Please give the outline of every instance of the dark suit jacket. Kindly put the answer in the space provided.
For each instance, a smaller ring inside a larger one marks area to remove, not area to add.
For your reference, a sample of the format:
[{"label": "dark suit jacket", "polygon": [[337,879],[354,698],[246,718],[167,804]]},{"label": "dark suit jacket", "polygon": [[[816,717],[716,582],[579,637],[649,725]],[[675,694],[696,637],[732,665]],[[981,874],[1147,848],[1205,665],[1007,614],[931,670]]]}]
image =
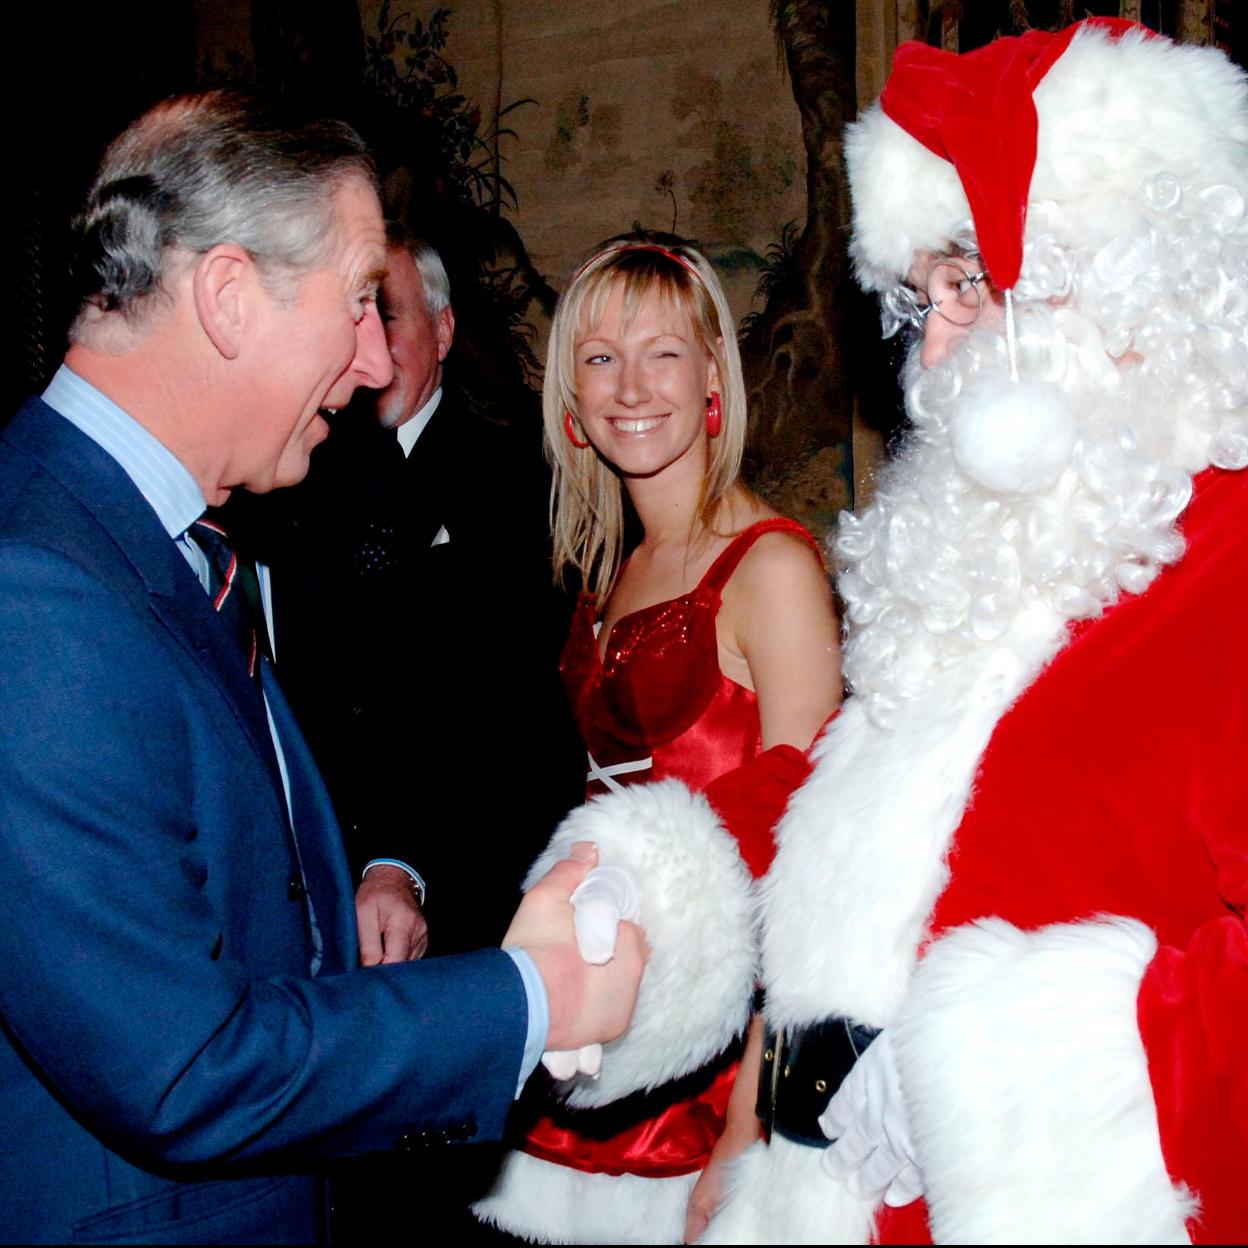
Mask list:
[{"label": "dark suit jacket", "polygon": [[[512,1100],[527,1026],[524,990],[514,966],[502,952],[358,971],[350,880],[327,797],[279,690],[269,693],[290,773],[295,830],[292,835],[260,696],[191,569],[128,478],[94,443],[36,399],[0,435],[0,689],[4,719],[0,747],[0,1016],[1,1239],[23,1241],[225,1242],[306,1240],[316,1234],[316,1185],[301,1174],[317,1158],[391,1147],[402,1137],[496,1137]],[[323,966],[313,979],[309,900],[324,944]]]},{"label": "dark suit jacket", "polygon": [[[277,671],[326,778],[356,872],[373,856],[406,860],[427,879],[431,954],[458,952],[498,942],[519,900],[521,879],[564,813],[583,798],[584,755],[558,681],[558,656],[567,628],[571,602],[551,582],[548,525],[549,477],[542,459],[536,411],[515,413],[509,425],[487,419],[449,386],[408,459],[364,409],[339,414],[303,485],[259,501],[261,545],[272,567]],[[441,528],[450,540],[431,545]]]}]

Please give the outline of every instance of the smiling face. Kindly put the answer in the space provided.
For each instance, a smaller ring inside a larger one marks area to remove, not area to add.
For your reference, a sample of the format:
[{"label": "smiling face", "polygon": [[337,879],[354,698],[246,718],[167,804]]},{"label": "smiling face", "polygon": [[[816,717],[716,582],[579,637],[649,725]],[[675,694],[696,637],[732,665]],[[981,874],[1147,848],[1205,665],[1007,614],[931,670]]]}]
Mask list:
[{"label": "smiling face", "polygon": [[432,316],[417,264],[407,247],[391,247],[388,253],[387,273],[383,283],[381,301],[386,339],[394,368],[394,376],[389,386],[377,398],[377,414],[382,427],[393,428],[405,423],[424,406],[441,383],[443,362],[452,344],[454,321],[449,305]]},{"label": "smiling face", "polygon": [[309,452],[328,435],[328,427],[321,414],[343,408],[359,385],[380,388],[389,383],[393,370],[376,304],[377,291],[385,270],[385,232],[379,204],[372,187],[354,178],[335,190],[336,224],[333,251],[326,265],[303,276],[291,298],[270,297],[263,333],[263,368],[258,369],[256,401],[248,404],[249,423],[241,433],[240,483],[258,492],[299,482],[307,473]]},{"label": "smiling face", "polygon": [[706,406],[711,391],[719,388],[715,361],[698,340],[688,313],[654,289],[641,296],[630,319],[626,314],[623,283],[617,283],[608,295],[600,320],[592,326],[583,312],[574,346],[574,373],[578,421],[595,449],[625,477],[651,477],[678,463],[690,463],[700,476],[705,470],[707,449]]}]

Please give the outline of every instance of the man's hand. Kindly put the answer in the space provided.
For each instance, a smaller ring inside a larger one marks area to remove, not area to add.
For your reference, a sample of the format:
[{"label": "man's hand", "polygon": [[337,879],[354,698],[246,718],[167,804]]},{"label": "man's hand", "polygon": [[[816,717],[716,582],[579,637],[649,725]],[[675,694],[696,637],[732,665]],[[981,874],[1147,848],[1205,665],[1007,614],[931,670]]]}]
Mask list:
[{"label": "man's hand", "polygon": [[574,913],[569,896],[597,863],[597,851],[589,842],[578,842],[572,846],[571,857],[560,862],[526,894],[504,938],[503,947],[522,947],[532,958],[542,978],[548,997],[550,1023],[546,1044],[547,1050],[579,1050],[582,1046],[614,1040],[625,1030],[631,1017],[648,951],[640,927],[627,921],[619,924],[614,957],[604,965],[588,965],[580,955],[574,931]]},{"label": "man's hand", "polygon": [[361,965],[370,966],[382,963],[396,963],[420,958],[425,952],[428,942],[427,924],[409,876],[397,867],[380,865],[370,869],[356,892],[356,909]]},{"label": "man's hand", "polygon": [[878,1034],[859,1058],[819,1119],[820,1128],[833,1142],[822,1156],[824,1170],[845,1183],[850,1193],[864,1199],[881,1199],[889,1206],[903,1206],[923,1195],[922,1181],[909,1131],[909,1120],[887,1028]]}]

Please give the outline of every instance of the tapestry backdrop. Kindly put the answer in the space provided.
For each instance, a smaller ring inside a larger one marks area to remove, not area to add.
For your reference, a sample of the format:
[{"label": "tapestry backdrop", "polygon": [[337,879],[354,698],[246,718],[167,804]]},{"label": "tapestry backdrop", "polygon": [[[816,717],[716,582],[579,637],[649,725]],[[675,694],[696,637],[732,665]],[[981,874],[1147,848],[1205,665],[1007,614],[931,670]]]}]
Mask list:
[{"label": "tapestry backdrop", "polygon": [[385,178],[387,209],[425,230],[445,254],[454,284],[460,350],[497,401],[540,382],[549,315],[567,275],[599,239],[638,226],[692,236],[704,247],[724,280],[740,332],[752,407],[747,470],[754,484],[782,509],[827,532],[839,511],[869,497],[873,470],[899,424],[896,348],[879,343],[876,309],[852,288],[843,243],[849,209],[839,145],[845,124],[881,89],[895,45],[908,37],[963,50],[1029,26],[1058,27],[1089,12],[1130,16],[1179,39],[1219,43],[1242,61],[1243,30],[1234,29],[1230,0],[693,0],[461,0],[452,6],[389,0],[138,0],[127,5],[86,7],[68,27],[61,9],[6,19],[24,120],[16,152],[22,222],[7,241],[15,287],[7,408],[44,383],[59,359],[74,295],[65,271],[67,224],[104,142],[144,106],[174,91],[227,83],[263,86],[354,120],[376,146]]}]

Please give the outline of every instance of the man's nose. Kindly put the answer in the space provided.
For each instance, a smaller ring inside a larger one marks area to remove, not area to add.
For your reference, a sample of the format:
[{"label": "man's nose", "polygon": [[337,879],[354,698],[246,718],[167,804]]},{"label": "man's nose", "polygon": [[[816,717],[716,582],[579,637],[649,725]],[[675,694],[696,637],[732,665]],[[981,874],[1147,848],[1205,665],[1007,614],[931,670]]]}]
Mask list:
[{"label": "man's nose", "polygon": [[389,384],[394,374],[393,362],[387,345],[385,333],[376,304],[370,303],[356,329],[356,352],[352,367],[364,385],[374,388],[383,388]]},{"label": "man's nose", "polygon": [[943,361],[948,352],[952,335],[958,332],[964,332],[933,310],[925,317],[920,354],[920,362],[923,368],[932,368]]}]

